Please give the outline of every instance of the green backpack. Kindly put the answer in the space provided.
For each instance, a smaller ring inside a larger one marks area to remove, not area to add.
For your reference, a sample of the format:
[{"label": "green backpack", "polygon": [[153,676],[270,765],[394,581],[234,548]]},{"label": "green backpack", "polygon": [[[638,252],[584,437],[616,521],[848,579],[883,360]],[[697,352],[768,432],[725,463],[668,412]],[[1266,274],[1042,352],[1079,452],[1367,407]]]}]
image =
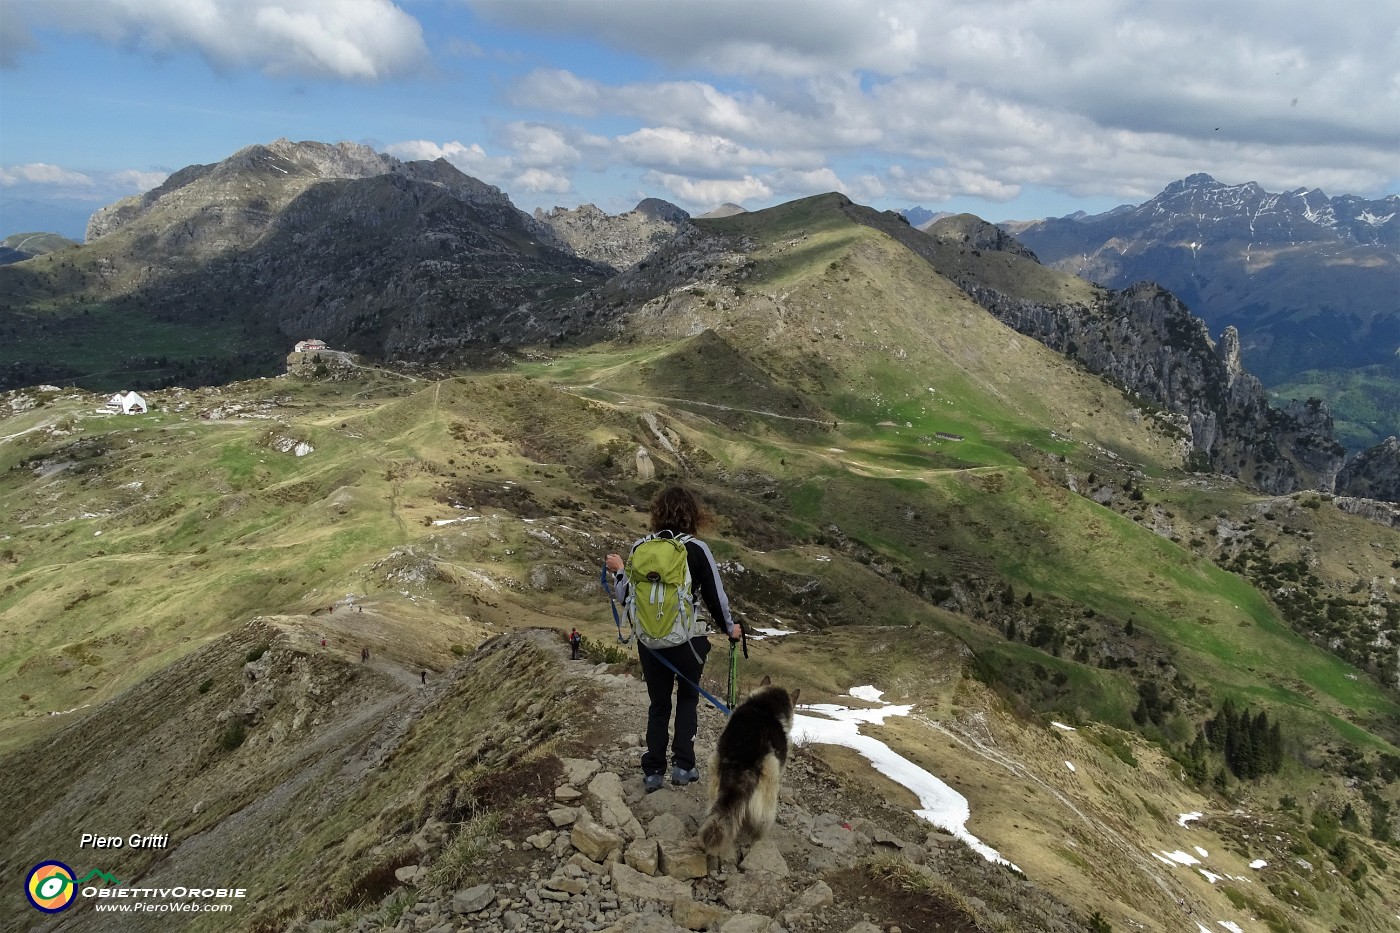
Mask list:
[{"label": "green backpack", "polygon": [[630,585],[630,591],[625,605],[629,620],[640,641],[648,646],[657,648],[678,645],[692,637],[697,617],[697,608],[694,601],[686,544],[690,536],[661,537],[654,535],[644,539],[634,547],[625,566],[625,572]]}]

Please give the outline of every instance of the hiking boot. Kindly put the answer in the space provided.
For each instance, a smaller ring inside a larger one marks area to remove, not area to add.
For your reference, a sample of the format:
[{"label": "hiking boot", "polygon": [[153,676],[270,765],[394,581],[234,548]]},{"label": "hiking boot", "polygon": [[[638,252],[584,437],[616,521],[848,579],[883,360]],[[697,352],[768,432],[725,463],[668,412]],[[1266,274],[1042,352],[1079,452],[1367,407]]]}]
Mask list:
[{"label": "hiking boot", "polygon": [[644,785],[646,793],[651,793],[660,790],[663,785],[663,774],[647,774],[644,778]]},{"label": "hiking boot", "polygon": [[682,786],[699,780],[699,776],[698,769],[694,768],[688,770],[680,768],[679,766],[674,766],[672,770],[671,779],[673,784]]}]

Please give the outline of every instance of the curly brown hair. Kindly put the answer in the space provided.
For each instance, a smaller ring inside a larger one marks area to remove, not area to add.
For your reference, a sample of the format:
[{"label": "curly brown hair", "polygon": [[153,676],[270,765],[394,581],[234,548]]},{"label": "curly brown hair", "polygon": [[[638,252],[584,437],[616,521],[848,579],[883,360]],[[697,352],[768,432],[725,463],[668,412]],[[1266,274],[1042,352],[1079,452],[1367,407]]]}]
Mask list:
[{"label": "curly brown hair", "polygon": [[675,486],[660,490],[653,498],[650,508],[650,523],[652,532],[667,530],[677,533],[694,535],[708,525],[710,517],[693,494],[683,487]]}]

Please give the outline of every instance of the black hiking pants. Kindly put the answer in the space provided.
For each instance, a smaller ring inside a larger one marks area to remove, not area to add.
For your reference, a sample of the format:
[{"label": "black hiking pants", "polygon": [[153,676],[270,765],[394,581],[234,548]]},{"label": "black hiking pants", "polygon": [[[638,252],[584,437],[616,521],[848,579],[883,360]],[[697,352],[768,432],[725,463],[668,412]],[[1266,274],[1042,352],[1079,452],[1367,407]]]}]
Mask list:
[{"label": "black hiking pants", "polygon": [[[639,643],[639,658],[650,701],[646,737],[647,749],[642,758],[644,774],[663,774],[666,766],[673,689],[676,695],[674,727],[674,739],[671,744],[671,760],[673,765],[684,770],[695,769],[694,741],[697,731],[699,694],[697,688],[710,647],[708,637],[693,638],[690,643],[655,650]],[[654,654],[664,657],[685,679],[677,678],[676,673],[656,658]]]}]

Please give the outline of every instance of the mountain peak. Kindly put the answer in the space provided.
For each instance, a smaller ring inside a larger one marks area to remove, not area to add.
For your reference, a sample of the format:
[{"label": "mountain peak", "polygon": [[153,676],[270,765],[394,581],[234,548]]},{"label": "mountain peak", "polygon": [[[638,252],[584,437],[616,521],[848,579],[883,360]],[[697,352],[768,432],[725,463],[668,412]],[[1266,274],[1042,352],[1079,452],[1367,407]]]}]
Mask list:
[{"label": "mountain peak", "polygon": [[646,198],[639,202],[634,210],[650,219],[676,224],[684,223],[690,221],[691,215],[679,207],[667,201],[656,198]]},{"label": "mountain peak", "polygon": [[731,202],[726,202],[716,208],[701,215],[697,215],[697,219],[715,219],[733,216],[738,214],[747,213],[747,210],[740,205],[735,204]]}]

